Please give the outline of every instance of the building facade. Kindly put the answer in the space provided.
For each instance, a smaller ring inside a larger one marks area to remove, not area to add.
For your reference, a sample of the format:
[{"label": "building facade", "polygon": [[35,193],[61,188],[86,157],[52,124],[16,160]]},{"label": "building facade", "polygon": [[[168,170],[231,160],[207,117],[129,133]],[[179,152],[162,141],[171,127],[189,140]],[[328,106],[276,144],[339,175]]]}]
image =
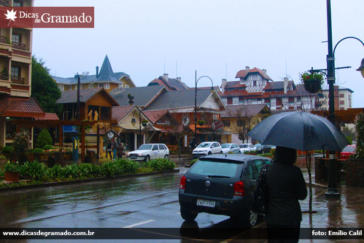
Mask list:
[{"label": "building facade", "polygon": [[293,81],[286,78],[282,81],[274,81],[268,76],[267,71],[263,69],[246,67],[246,68],[237,72],[236,77],[240,81],[231,81],[223,80],[221,85],[223,102],[227,105],[237,105],[242,104],[246,105],[251,104],[264,104],[268,106],[272,112],[288,110],[300,110],[309,111],[317,109],[320,104],[318,94],[311,94],[305,90],[303,84],[296,85]]},{"label": "building facade", "polygon": [[[351,89],[340,87],[335,85],[334,88],[334,94],[335,110],[347,110],[352,107],[352,95],[353,91]],[[321,106],[321,110],[328,110],[329,108],[329,90],[327,89],[323,89],[322,92],[322,97],[320,98]]]},{"label": "building facade", "polygon": [[[14,135],[19,130],[16,126],[12,124],[12,120],[21,119],[28,119],[33,120],[46,115],[35,100],[31,98],[31,87],[32,49],[32,29],[28,28],[0,28],[0,148],[13,142]],[[33,0],[1,0],[0,6],[29,7],[33,5]],[[32,146],[33,137],[33,129],[26,129],[30,139],[30,146]]]},{"label": "building facade", "polygon": [[[129,75],[123,72],[114,72],[108,57],[106,55],[100,70],[97,65],[95,75],[90,75],[85,73],[80,76],[81,89],[89,89],[102,88],[108,91],[118,88],[131,88],[136,86],[131,79]],[[77,90],[78,77],[73,77],[63,78],[61,77],[53,76],[53,79],[56,81],[57,85],[61,91]]]}]

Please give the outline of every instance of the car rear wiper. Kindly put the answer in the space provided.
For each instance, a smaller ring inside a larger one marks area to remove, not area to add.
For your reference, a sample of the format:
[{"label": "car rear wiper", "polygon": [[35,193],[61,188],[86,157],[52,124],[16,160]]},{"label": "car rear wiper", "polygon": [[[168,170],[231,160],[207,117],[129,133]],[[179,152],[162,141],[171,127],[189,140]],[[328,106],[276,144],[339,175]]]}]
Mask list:
[{"label": "car rear wiper", "polygon": [[216,178],[230,178],[232,177],[220,175],[207,175],[207,177]]}]

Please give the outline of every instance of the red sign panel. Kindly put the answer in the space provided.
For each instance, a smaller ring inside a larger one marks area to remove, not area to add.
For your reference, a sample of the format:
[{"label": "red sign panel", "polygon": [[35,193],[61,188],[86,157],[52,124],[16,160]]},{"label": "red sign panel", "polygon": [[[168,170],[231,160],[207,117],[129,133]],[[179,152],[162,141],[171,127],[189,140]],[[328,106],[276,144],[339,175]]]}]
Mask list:
[{"label": "red sign panel", "polygon": [[18,28],[94,28],[94,7],[0,7],[0,28],[9,28],[13,27]]}]

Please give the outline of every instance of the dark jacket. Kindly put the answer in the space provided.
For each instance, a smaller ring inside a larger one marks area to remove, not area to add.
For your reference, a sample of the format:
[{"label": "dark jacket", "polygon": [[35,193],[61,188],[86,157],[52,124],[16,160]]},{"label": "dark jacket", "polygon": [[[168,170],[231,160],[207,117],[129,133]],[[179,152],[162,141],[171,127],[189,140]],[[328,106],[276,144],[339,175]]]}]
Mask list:
[{"label": "dark jacket", "polygon": [[301,208],[298,200],[306,199],[307,193],[306,185],[301,170],[297,167],[293,165],[276,162],[275,161],[268,171],[267,176],[268,201],[266,218],[267,224],[273,225],[294,226],[299,225],[302,218]]}]

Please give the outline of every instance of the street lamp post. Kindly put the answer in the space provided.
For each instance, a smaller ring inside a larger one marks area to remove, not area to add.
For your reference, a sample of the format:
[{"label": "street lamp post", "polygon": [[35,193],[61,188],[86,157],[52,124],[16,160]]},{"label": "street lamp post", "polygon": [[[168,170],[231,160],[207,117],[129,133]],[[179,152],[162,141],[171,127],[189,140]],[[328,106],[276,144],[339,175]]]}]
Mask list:
[{"label": "street lamp post", "polygon": [[[343,38],[337,42],[334,48],[332,42],[332,32],[331,9],[331,0],[327,0],[327,16],[328,38],[328,44],[327,67],[327,80],[329,87],[329,114],[328,119],[335,125],[335,105],[334,94],[335,72],[335,51],[338,45],[343,41],[347,39],[355,39],[359,41],[364,47],[364,43],[359,38],[351,36]],[[334,159],[334,153],[330,153],[330,158],[328,176],[328,190],[325,195],[329,198],[336,198],[340,196],[337,190],[336,185],[336,162]],[[363,58],[361,67],[358,68],[363,71],[363,64],[364,60]]]},{"label": "street lamp post", "polygon": [[200,79],[204,78],[208,78],[211,82],[211,90],[213,90],[213,81],[209,76],[205,75],[198,77],[197,76],[197,70],[195,70],[195,88],[194,111],[194,143],[198,142],[197,141],[197,84]]}]

